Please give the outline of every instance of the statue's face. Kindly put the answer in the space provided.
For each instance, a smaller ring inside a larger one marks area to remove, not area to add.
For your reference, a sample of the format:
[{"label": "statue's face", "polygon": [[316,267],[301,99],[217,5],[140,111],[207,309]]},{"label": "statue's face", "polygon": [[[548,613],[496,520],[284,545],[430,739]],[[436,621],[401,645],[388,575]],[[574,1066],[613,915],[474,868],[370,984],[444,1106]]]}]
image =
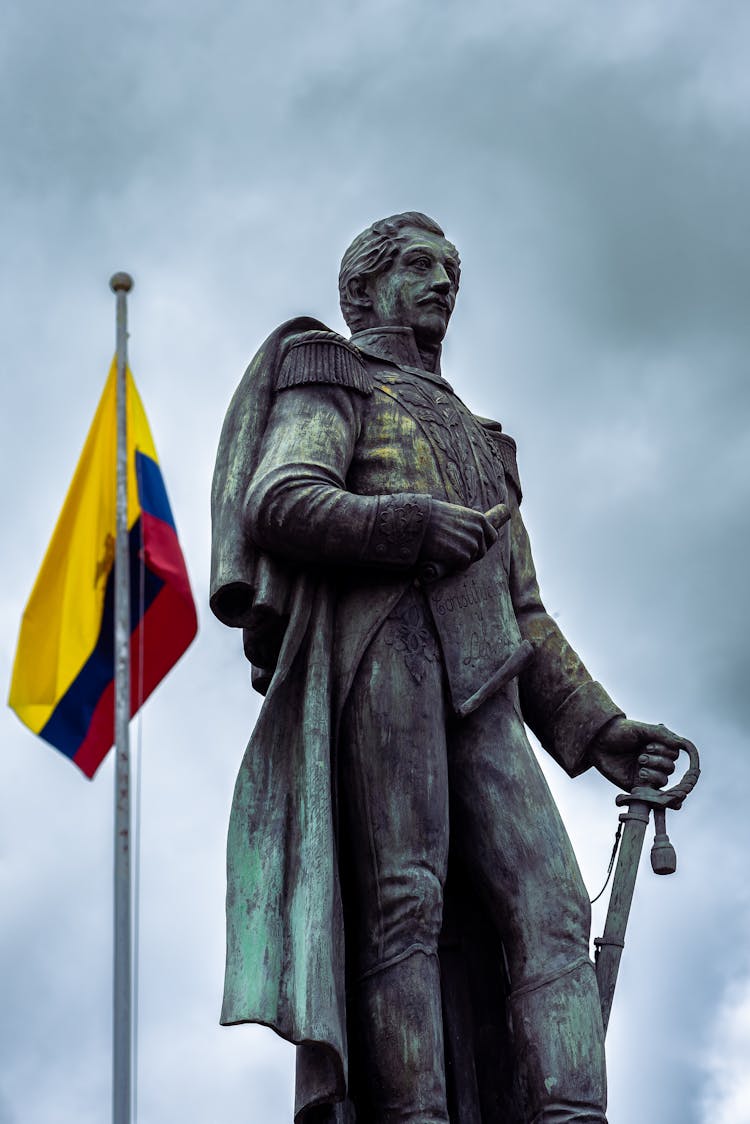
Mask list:
[{"label": "statue's face", "polygon": [[405,237],[388,271],[366,279],[366,292],[371,301],[372,322],[379,326],[412,327],[417,342],[433,346],[440,343],[445,335],[455,303],[459,278],[459,268],[455,248],[442,236],[415,228],[404,231]]}]

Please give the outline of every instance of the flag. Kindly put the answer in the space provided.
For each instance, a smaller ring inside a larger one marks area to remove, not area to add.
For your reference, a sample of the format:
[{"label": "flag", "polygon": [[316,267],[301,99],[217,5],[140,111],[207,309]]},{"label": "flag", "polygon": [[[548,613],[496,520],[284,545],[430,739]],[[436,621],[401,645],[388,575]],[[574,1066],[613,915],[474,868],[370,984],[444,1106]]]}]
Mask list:
[{"label": "flag", "polygon": [[[116,522],[116,364],[114,360],[59,519],[22,618],[8,703],[24,724],[72,760],[87,777],[92,777],[114,742],[114,565]],[[187,572],[146,415],[129,369],[126,376],[128,511],[131,626],[131,717],[180,657],[197,633],[197,618]]]}]

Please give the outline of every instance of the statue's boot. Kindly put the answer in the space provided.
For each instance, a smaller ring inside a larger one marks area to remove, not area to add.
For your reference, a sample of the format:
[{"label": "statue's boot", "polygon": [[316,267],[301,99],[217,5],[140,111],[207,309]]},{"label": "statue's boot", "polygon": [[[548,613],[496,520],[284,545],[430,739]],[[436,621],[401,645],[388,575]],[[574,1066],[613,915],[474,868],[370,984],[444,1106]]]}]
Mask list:
[{"label": "statue's boot", "polygon": [[350,999],[349,1027],[356,1027],[351,1063],[351,1095],[356,1106],[358,1124],[449,1124],[446,1097],[439,965],[437,957],[416,949],[392,965],[371,972],[357,984]]},{"label": "statue's boot", "polygon": [[515,989],[511,997],[511,1007],[518,1062],[526,1099],[528,1124],[606,1124],[606,1077],[603,1030],[596,979],[590,959],[582,957],[560,972],[530,980]]}]

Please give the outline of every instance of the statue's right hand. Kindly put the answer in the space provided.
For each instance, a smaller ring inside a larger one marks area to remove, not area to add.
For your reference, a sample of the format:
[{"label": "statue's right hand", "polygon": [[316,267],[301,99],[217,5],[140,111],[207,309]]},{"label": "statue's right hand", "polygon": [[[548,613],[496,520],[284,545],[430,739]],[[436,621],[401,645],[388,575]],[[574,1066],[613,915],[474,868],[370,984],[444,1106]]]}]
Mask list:
[{"label": "statue's right hand", "polygon": [[437,563],[447,571],[462,570],[483,556],[498,538],[498,533],[483,513],[458,505],[433,499],[428,524],[421,547],[419,558],[420,562]]}]

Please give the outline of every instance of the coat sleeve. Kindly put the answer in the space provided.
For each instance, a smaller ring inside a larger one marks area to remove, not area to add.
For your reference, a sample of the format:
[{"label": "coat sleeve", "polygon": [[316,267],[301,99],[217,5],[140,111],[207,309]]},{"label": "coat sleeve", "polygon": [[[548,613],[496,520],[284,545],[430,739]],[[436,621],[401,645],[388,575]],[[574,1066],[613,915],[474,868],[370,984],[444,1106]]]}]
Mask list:
[{"label": "coat sleeve", "polygon": [[522,714],[524,719],[544,747],[572,777],[589,768],[588,747],[598,731],[612,719],[623,714],[601,685],[592,678],[579,657],[548,613],[541,598],[528,537],[515,496],[511,488],[511,553],[510,586],[512,600],[522,636],[533,644],[535,657],[519,678]]},{"label": "coat sleeve", "polygon": [[290,560],[300,562],[372,565],[403,570],[415,564],[430,514],[430,496],[407,493],[365,497],[346,490],[346,476],[360,432],[364,397],[350,388],[320,382],[312,385],[291,385],[278,391],[270,414],[259,461],[246,498],[246,527],[257,547]]}]

